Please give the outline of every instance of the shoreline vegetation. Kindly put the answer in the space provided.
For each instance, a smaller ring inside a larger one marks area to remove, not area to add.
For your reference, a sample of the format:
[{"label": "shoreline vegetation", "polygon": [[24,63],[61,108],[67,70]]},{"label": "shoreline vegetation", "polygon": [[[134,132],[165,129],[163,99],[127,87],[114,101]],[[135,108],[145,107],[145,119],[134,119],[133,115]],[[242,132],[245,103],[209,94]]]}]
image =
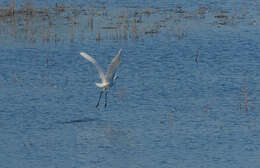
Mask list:
[{"label": "shoreline vegetation", "polygon": [[[203,5],[198,2],[198,8],[191,11],[181,6],[176,6],[176,9],[152,8],[141,8],[136,6],[132,7],[125,7],[111,8],[104,6],[92,7],[71,7],[65,3],[57,4],[51,8],[35,8],[31,0],[17,7],[14,0],[10,0],[8,6],[0,6],[0,36],[2,41],[9,40],[20,42],[26,41],[33,43],[39,42],[46,43],[57,43],[81,41],[85,39],[98,41],[105,40],[135,40],[144,39],[145,36],[156,36],[160,33],[168,37],[175,38],[181,40],[188,36],[193,27],[199,27],[205,25],[220,27],[237,25],[243,23],[250,25],[254,25],[258,24],[256,20],[257,16],[254,17],[247,8],[250,7],[245,5],[239,13],[235,10],[235,6],[229,11],[210,7],[210,4]],[[253,6],[257,4],[249,4]]]}]

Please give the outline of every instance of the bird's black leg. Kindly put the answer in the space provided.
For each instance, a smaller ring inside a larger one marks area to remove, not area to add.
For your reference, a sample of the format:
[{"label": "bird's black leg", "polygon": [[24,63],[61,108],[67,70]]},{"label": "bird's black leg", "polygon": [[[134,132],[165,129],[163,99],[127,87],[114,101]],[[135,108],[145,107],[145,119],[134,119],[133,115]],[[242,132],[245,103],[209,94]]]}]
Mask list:
[{"label": "bird's black leg", "polygon": [[103,91],[101,91],[100,94],[98,101],[96,105],[96,109],[99,105],[99,103],[103,93]]},{"label": "bird's black leg", "polygon": [[105,103],[104,107],[106,108],[107,104],[107,96],[108,92],[106,90],[105,95]]}]

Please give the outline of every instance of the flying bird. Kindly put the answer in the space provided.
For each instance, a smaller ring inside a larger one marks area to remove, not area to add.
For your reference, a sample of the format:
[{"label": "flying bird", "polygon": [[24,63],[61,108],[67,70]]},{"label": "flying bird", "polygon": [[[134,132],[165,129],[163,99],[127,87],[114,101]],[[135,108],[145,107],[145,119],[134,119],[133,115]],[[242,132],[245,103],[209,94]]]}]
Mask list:
[{"label": "flying bird", "polygon": [[81,57],[82,56],[89,61],[95,65],[99,74],[99,76],[101,79],[101,83],[96,83],[96,86],[104,89],[100,92],[100,95],[98,101],[96,105],[96,109],[99,105],[99,103],[101,98],[103,94],[104,91],[105,93],[105,103],[104,107],[106,108],[107,104],[107,94],[109,89],[113,86],[113,82],[117,79],[117,75],[116,77],[115,74],[120,63],[120,57],[122,49],[121,48],[118,52],[118,53],[112,60],[107,70],[107,74],[105,75],[102,69],[96,61],[96,60],[87,54],[83,52],[80,52]]}]

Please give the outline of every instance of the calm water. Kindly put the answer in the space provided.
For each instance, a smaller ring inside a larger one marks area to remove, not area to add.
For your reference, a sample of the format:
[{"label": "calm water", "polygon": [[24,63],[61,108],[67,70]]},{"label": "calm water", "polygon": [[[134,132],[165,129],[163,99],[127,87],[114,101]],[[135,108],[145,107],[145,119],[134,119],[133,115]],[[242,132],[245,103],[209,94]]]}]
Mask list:
[{"label": "calm water", "polygon": [[[131,168],[152,167],[168,168],[205,167],[259,168],[260,164],[260,73],[260,9],[259,2],[252,0],[246,3],[238,2],[232,6],[232,2],[220,1],[210,3],[203,16],[193,14],[199,6],[198,1],[190,1],[186,5],[183,1],[169,2],[148,1],[138,2],[120,1],[98,2],[94,5],[107,5],[108,17],[123,9],[132,14],[131,5],[160,10],[152,17],[143,17],[144,24],[139,26],[139,35],[152,22],[156,23],[162,18],[171,18],[160,28],[158,33],[146,33],[137,39],[129,37],[120,39],[111,37],[98,30],[88,31],[88,27],[84,25],[88,17],[79,17],[80,25],[72,40],[66,27],[57,28],[57,32],[66,34],[61,42],[43,42],[41,34],[32,41],[19,32],[15,38],[7,33],[15,27],[2,23],[0,54],[0,100],[1,104],[0,121],[0,168],[24,167],[28,168],[59,167],[66,168],[77,167],[127,167]],[[118,71],[119,79],[108,95],[108,108],[103,108],[105,99],[101,99],[100,108],[95,108],[100,89],[94,83],[99,81],[95,67],[78,54],[83,51],[94,57],[104,69],[122,47],[121,63]],[[223,13],[229,17],[227,23],[216,16]],[[45,1],[34,1],[37,7],[46,6]],[[232,7],[236,13],[235,23],[231,23]],[[179,6],[193,16],[185,18]],[[96,40],[96,32],[101,32],[102,40]],[[85,1],[77,1],[74,6],[80,6]],[[165,8],[174,9],[174,13],[168,13]],[[55,1],[50,1],[47,5],[53,7]],[[103,22],[95,22],[97,28]],[[2,5],[9,4],[6,0]],[[142,10],[136,7],[137,12]]]}]

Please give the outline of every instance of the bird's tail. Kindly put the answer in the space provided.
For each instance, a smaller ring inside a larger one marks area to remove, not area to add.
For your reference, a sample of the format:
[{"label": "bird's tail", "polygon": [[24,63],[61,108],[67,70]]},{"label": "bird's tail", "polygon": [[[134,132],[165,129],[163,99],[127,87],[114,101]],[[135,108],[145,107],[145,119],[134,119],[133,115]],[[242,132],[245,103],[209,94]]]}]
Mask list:
[{"label": "bird's tail", "polygon": [[101,88],[105,86],[107,84],[103,83],[96,83],[96,86],[101,87]]}]

